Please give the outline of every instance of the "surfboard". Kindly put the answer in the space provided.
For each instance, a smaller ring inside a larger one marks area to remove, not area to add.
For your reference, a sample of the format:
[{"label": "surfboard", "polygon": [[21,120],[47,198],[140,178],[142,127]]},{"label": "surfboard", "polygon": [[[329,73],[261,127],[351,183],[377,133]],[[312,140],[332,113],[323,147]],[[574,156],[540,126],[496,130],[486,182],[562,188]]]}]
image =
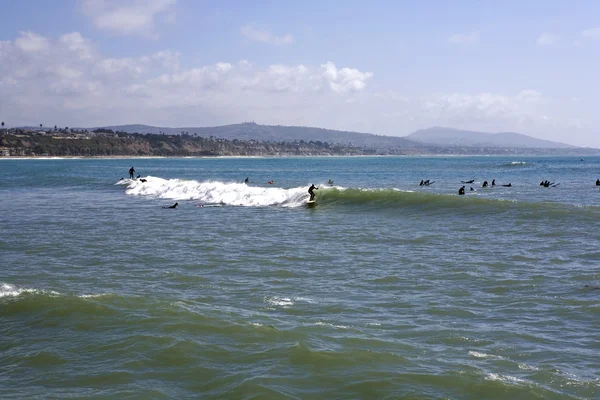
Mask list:
[{"label": "surfboard", "polygon": [[306,205],[310,207],[312,206],[316,206],[316,201],[314,200],[310,201],[307,201]]}]

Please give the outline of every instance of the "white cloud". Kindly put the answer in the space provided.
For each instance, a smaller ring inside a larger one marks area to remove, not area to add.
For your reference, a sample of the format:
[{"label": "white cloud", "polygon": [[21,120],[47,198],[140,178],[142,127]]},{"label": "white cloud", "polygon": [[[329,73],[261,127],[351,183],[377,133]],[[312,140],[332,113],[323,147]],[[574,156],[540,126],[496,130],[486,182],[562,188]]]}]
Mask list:
[{"label": "white cloud", "polygon": [[175,5],[177,0],[83,0],[81,9],[83,13],[91,19],[97,28],[107,30],[119,35],[136,35],[154,38],[158,36],[156,29],[157,21],[171,24],[175,21],[176,17],[172,7]]},{"label": "white cloud", "polygon": [[467,34],[461,33],[456,33],[451,36],[448,40],[450,43],[455,44],[469,45],[473,45],[479,42],[480,36],[479,32],[472,32]]},{"label": "white cloud", "polygon": [[49,47],[48,40],[44,37],[29,31],[25,32],[21,32],[21,36],[15,41],[15,46],[22,50],[23,52],[28,53],[38,53],[48,51]]},{"label": "white cloud", "polygon": [[338,70],[334,63],[328,62],[321,66],[322,75],[328,83],[333,92],[342,93],[353,91],[362,91],[366,86],[367,82],[373,77],[373,73],[368,72],[364,73],[356,69],[344,68]]},{"label": "white cloud", "polygon": [[538,37],[537,42],[538,45],[544,47],[551,47],[557,44],[558,44],[560,37],[557,35],[551,33],[545,32]]},{"label": "white cloud", "polygon": [[240,28],[240,32],[243,36],[249,40],[254,41],[277,45],[287,45],[293,43],[294,37],[290,34],[286,34],[282,36],[277,36],[272,34],[267,30],[256,27],[252,25],[245,25]]},{"label": "white cloud", "polygon": [[418,96],[394,91],[386,85],[371,89],[374,73],[347,66],[339,67],[329,60],[320,65],[302,64],[282,64],[262,65],[245,60],[183,67],[180,54],[169,49],[135,57],[116,58],[104,55],[88,40],[77,32],[67,33],[54,40],[31,32],[24,32],[12,41],[0,41],[0,109],[7,124],[89,126],[132,123],[143,123],[162,126],[208,126],[254,120],[261,123],[291,125],[308,125],[385,134],[406,134],[416,129],[435,125],[487,131],[513,130],[529,134],[539,131],[551,139],[550,132],[555,132],[556,139],[568,132],[570,138],[590,128],[597,117],[584,107],[593,103],[584,97],[578,104],[571,102],[572,94],[562,102],[545,96],[535,90],[523,90],[514,94],[449,92]]},{"label": "white cloud", "polygon": [[600,26],[599,26],[597,27],[596,27],[584,30],[581,32],[581,36],[585,38],[592,39],[600,39]]},{"label": "white cloud", "polygon": [[[374,74],[349,67],[339,68],[331,61],[320,65],[298,65],[276,64],[265,66],[255,65],[245,60],[235,63],[224,62],[181,68],[179,53],[165,50],[138,57],[113,58],[103,56],[90,41],[77,32],[65,34],[55,40],[30,32],[23,32],[17,39],[0,43],[0,106],[4,118],[21,123],[39,123],[86,126],[137,121],[167,125],[179,125],[185,122],[199,125],[232,122],[248,119],[270,118],[281,123],[292,123],[310,120],[318,104],[323,104],[327,107],[345,103],[349,96],[365,90]],[[200,115],[209,116],[212,120],[198,120]],[[275,117],[272,110],[279,110]]]}]

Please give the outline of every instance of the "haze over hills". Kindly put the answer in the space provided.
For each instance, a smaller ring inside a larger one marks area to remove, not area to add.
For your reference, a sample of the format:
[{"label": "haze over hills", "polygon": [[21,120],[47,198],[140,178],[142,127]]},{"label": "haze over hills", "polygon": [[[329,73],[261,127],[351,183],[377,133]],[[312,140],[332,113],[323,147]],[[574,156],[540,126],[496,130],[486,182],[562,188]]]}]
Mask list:
[{"label": "haze over hills", "polygon": [[212,127],[186,127],[176,128],[158,127],[143,125],[130,125],[108,126],[103,128],[130,133],[152,133],[157,134],[164,133],[169,135],[185,133],[205,137],[211,137],[231,140],[284,141],[319,141],[333,143],[351,144],[355,146],[378,148],[409,148],[420,147],[424,145],[450,147],[480,147],[540,149],[574,149],[578,147],[567,144],[538,139],[525,135],[511,132],[493,133],[488,133],[439,127],[435,127],[419,130],[405,137],[396,137],[354,132],[333,130],[313,127],[260,125],[252,122],[238,124]]},{"label": "haze over hills", "polygon": [[144,125],[131,125],[109,126],[103,128],[130,133],[151,133],[180,134],[184,132],[191,135],[196,134],[202,137],[213,137],[230,140],[236,139],[241,140],[274,141],[319,141],[331,143],[342,143],[346,145],[350,143],[354,146],[379,148],[384,147],[422,147],[422,144],[402,137],[385,136],[366,133],[333,130],[313,127],[260,125],[252,122],[212,127],[188,127],[174,128],[156,127]]},{"label": "haze over hills", "polygon": [[535,138],[522,134],[511,132],[489,133],[448,128],[438,127],[434,127],[426,129],[421,129],[405,137],[426,144],[442,146],[481,147],[508,147],[550,149],[571,148],[576,148],[576,146],[545,140]]}]

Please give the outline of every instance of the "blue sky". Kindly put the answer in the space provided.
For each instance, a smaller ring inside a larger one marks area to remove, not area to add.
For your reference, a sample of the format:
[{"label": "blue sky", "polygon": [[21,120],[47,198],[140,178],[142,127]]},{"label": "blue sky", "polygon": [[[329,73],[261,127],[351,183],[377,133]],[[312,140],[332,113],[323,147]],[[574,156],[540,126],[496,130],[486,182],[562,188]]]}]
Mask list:
[{"label": "blue sky", "polygon": [[50,126],[90,126],[139,123],[169,127],[218,125],[252,120],[264,124],[303,125],[403,136],[423,127],[442,126],[491,132],[515,131],[536,137],[584,146],[600,147],[600,116],[596,110],[600,71],[600,1],[396,1],[303,1],[101,0],[6,0],[0,18],[0,118],[10,126],[43,123]]}]

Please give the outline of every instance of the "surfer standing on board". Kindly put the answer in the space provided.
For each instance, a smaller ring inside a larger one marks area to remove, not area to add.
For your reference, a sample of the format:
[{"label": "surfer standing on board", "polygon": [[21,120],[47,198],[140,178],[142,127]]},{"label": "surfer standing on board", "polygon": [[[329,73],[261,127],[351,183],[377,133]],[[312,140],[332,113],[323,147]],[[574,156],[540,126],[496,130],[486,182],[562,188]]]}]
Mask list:
[{"label": "surfer standing on board", "polygon": [[318,189],[313,183],[308,190],[309,195],[310,193],[310,197],[309,201],[313,201],[315,197],[315,195],[314,190],[318,190]]},{"label": "surfer standing on board", "polygon": [[129,170],[130,179],[133,179],[134,177],[135,170],[132,166]]}]

